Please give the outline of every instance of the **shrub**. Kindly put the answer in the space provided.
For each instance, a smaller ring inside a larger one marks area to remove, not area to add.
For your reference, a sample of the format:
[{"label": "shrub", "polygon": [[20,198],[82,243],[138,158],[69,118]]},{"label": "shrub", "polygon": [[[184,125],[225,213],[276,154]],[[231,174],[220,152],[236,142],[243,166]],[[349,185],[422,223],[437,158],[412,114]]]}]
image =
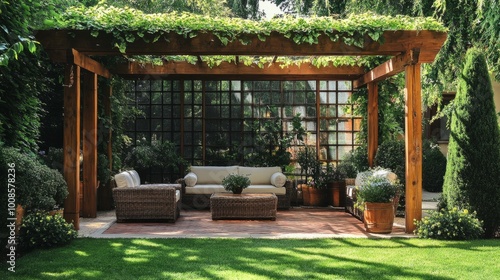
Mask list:
[{"label": "shrub", "polygon": [[477,212],[478,218],[483,221],[485,236],[492,238],[500,225],[500,134],[493,96],[493,91],[485,59],[481,51],[477,49],[470,49],[466,55],[466,62],[458,84],[457,93],[453,105],[451,120],[447,167],[443,188],[443,194],[449,208],[470,209]]},{"label": "shrub", "polygon": [[62,216],[58,215],[50,215],[45,212],[35,212],[24,216],[20,230],[19,239],[21,247],[26,249],[41,248],[45,248],[58,246],[66,244],[78,236],[78,234],[73,225],[66,222]]},{"label": "shrub", "polygon": [[429,141],[424,141],[423,146],[423,150],[422,177],[422,187],[426,190],[430,192],[441,192],[443,187],[444,177],[446,170],[446,158],[440,150],[437,145]]},{"label": "shrub", "polygon": [[338,165],[337,170],[341,175],[342,177],[347,178],[355,178],[358,173],[369,169],[368,158],[367,146],[363,145],[364,146],[360,146],[346,154]]},{"label": "shrub", "polygon": [[[135,169],[140,173],[150,169],[156,169],[164,171],[170,170],[174,173],[178,171],[180,167],[187,165],[187,161],[182,158],[175,144],[167,140],[161,141],[154,138],[149,142],[145,139],[137,144],[128,154],[125,160],[126,165]],[[141,178],[146,178],[145,174],[141,174]],[[167,180],[173,181],[174,177]],[[175,174],[170,174],[171,177]]]},{"label": "shrub", "polygon": [[9,163],[15,163],[16,181],[16,202],[24,207],[27,211],[38,210],[52,210],[55,206],[63,204],[68,193],[67,189],[67,185],[61,173],[58,171],[40,163],[36,157],[25,154],[14,148],[4,148],[2,151],[3,156],[0,160],[0,165],[5,166]]},{"label": "shrub", "polygon": [[402,185],[405,185],[405,144],[404,140],[390,140],[384,142],[379,145],[375,158],[375,166],[378,166],[392,170],[396,174]]},{"label": "shrub", "polygon": [[443,239],[448,240],[467,240],[480,238],[484,232],[482,227],[482,223],[476,217],[476,213],[469,213],[467,209],[461,211],[456,208],[449,210],[443,209],[440,211],[431,211],[431,215],[422,219],[421,221],[414,221],[417,228],[414,233],[421,238]]}]

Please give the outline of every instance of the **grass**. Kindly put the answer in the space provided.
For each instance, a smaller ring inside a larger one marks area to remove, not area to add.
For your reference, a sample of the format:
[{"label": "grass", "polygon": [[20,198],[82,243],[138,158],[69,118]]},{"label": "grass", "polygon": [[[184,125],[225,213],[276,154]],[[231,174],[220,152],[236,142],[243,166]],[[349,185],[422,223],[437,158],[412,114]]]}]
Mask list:
[{"label": "grass", "polygon": [[312,239],[306,240],[284,239],[271,240],[267,239],[93,239],[83,238],[74,241],[66,247],[33,251],[16,260],[16,273],[8,272],[5,263],[1,266],[0,279],[84,279],[338,279],[496,279],[500,273],[498,262],[500,258],[500,240],[454,241],[444,241],[413,239]]}]

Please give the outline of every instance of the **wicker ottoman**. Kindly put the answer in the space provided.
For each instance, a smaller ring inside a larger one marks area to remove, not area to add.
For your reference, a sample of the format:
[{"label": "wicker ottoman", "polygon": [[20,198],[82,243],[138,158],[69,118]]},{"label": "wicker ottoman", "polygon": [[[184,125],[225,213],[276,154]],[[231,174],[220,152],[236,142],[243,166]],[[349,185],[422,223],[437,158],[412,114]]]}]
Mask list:
[{"label": "wicker ottoman", "polygon": [[210,201],[210,207],[213,220],[224,219],[268,219],[275,220],[277,211],[277,196],[274,194],[239,194],[217,193],[211,196]]}]

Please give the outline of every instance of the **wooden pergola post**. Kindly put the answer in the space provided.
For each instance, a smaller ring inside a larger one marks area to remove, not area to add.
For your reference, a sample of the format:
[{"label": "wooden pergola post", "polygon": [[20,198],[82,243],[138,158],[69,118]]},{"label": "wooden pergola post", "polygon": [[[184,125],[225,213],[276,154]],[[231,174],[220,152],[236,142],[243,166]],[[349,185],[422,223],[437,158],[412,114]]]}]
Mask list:
[{"label": "wooden pergola post", "polygon": [[63,174],[68,186],[68,195],[64,204],[64,217],[67,222],[74,224],[75,229],[79,230],[79,216],[80,206],[79,195],[80,173],[80,67],[73,64],[67,64],[65,70],[65,74],[64,95],[63,99],[64,105],[64,137],[63,141],[64,159],[63,157],[64,167]]},{"label": "wooden pergola post", "polygon": [[378,146],[378,82],[371,82],[367,84],[368,94],[368,155],[368,162],[370,167],[373,167],[374,163],[374,160]]},{"label": "wooden pergola post", "polygon": [[[107,117],[111,120],[111,102],[112,90],[112,86],[106,84],[104,87],[104,91],[105,93],[103,103],[104,103],[105,113]],[[111,171],[113,166],[112,141],[112,129],[110,128],[107,136],[108,140],[107,151],[107,155],[109,163],[109,170]]]},{"label": "wooden pergola post", "polygon": [[421,64],[417,63],[405,66],[406,85],[405,90],[405,156],[406,172],[406,213],[405,217],[406,225],[406,233],[412,233],[415,229],[414,220],[421,220],[422,214],[422,120],[421,97]]},{"label": "wooden pergola post", "polygon": [[97,103],[98,99],[97,92],[98,88],[97,81],[97,74],[91,73],[85,73],[84,78],[83,109],[83,160],[83,194],[84,198],[82,208],[82,216],[85,217],[95,218],[97,214],[96,202],[97,178]]}]

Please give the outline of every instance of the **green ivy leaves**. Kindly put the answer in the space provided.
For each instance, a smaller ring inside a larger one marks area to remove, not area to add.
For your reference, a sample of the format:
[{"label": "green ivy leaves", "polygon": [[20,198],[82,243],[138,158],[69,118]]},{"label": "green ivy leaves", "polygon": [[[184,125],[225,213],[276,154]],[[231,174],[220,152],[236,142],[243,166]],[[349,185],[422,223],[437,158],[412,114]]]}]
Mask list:
[{"label": "green ivy leaves", "polygon": [[190,39],[201,33],[212,32],[224,45],[237,40],[245,44],[249,43],[248,35],[256,36],[263,41],[273,32],[281,34],[287,38],[291,38],[296,44],[317,44],[320,35],[326,35],[333,41],[338,41],[341,37],[346,44],[362,47],[366,36],[380,43],[383,39],[382,32],[390,30],[425,30],[447,31],[443,25],[432,18],[400,16],[392,17],[370,13],[351,15],[342,19],[336,19],[329,17],[319,17],[303,18],[285,17],[262,21],[255,21],[237,18],[210,17],[186,13],[146,14],[141,11],[130,8],[118,8],[111,6],[101,5],[88,8],[78,7],[70,7],[56,23],[51,22],[44,28],[91,30],[93,36],[97,36],[100,31],[113,34],[117,40],[120,50],[124,50],[126,43],[131,43],[140,38],[145,40],[145,34],[155,34],[160,37],[168,33],[173,32]]}]

